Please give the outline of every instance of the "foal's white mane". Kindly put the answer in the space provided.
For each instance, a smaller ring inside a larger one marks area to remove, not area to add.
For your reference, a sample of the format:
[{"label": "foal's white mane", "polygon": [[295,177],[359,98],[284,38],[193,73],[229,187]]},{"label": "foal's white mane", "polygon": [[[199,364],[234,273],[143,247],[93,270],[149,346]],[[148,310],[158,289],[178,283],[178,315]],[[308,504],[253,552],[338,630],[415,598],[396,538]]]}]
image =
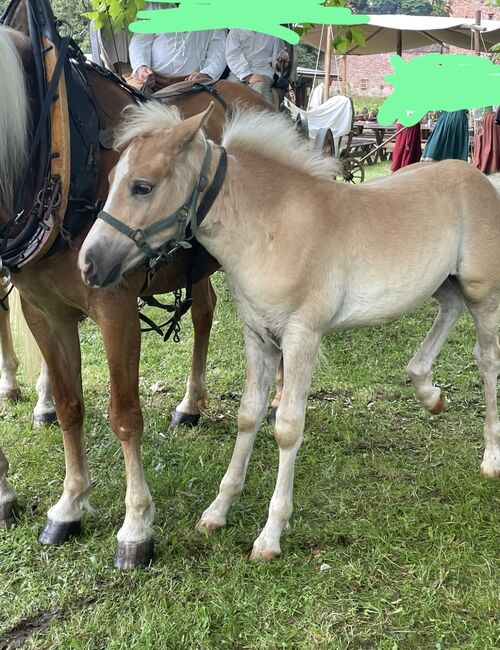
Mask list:
[{"label": "foal's white mane", "polygon": [[334,158],[324,156],[319,151],[314,151],[310,142],[302,139],[298,135],[292,122],[282,114],[262,111],[250,110],[241,107],[236,110],[230,120],[226,123],[222,143],[228,149],[236,147],[271,159],[282,165],[296,169],[304,174],[329,180],[334,176],[340,174],[340,165]]},{"label": "foal's white mane", "polygon": [[[242,149],[273,160],[280,164],[296,169],[304,174],[330,180],[334,175],[339,174],[339,163],[333,158],[328,158],[313,150],[310,143],[299,138],[291,121],[280,114],[241,107],[235,110],[231,118],[226,122],[222,143],[229,151],[233,147]],[[124,119],[115,135],[115,149],[125,149],[135,137],[152,135],[173,128],[182,122],[179,112],[176,107],[168,107],[154,101],[141,105],[127,107],[124,111]]]},{"label": "foal's white mane", "polygon": [[17,51],[9,35],[13,31],[6,27],[0,26],[0,72],[3,76],[3,87],[0,93],[0,207],[9,212],[13,208],[14,193],[27,159],[28,151],[29,107],[23,67]]}]

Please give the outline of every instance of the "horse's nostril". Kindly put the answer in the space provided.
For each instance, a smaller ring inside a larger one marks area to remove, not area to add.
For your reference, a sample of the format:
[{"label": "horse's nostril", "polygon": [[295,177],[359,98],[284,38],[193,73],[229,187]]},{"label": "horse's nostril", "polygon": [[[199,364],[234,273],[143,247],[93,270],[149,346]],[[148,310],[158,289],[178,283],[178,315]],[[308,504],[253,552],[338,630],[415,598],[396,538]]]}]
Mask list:
[{"label": "horse's nostril", "polygon": [[83,279],[87,285],[92,286],[96,285],[96,266],[94,262],[90,257],[85,257],[85,262],[81,270]]}]

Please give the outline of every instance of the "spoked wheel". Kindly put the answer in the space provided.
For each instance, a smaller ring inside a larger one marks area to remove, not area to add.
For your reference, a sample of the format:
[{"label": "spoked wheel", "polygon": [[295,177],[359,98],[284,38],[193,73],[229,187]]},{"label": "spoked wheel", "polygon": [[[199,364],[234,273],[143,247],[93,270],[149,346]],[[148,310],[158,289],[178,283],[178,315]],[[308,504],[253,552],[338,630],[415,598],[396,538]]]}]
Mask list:
[{"label": "spoked wheel", "polygon": [[342,180],[347,183],[358,184],[363,182],[365,177],[364,167],[358,160],[354,159],[346,159],[344,162],[344,172]]}]

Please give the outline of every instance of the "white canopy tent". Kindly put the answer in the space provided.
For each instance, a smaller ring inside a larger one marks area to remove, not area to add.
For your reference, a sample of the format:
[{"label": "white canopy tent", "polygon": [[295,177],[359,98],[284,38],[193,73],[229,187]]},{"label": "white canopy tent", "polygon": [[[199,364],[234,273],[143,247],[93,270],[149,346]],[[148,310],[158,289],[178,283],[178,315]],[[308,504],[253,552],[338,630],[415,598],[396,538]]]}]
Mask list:
[{"label": "white canopy tent", "polygon": [[[345,54],[354,55],[364,55],[403,51],[430,45],[443,44],[451,45],[466,49],[474,49],[474,30],[475,20],[455,17],[405,16],[401,15],[371,15],[369,24],[361,26],[365,34],[366,46],[352,45]],[[482,20],[480,28],[481,49],[486,52],[496,43],[500,42],[500,21]],[[319,25],[302,37],[302,42],[322,50],[326,50],[327,34],[327,28]]]}]

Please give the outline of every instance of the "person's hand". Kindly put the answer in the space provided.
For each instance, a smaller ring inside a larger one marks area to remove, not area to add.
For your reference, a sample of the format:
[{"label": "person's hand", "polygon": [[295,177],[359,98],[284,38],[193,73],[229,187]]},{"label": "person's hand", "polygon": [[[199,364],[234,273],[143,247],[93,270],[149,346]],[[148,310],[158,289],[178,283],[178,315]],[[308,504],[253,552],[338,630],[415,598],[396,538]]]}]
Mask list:
[{"label": "person's hand", "polygon": [[197,81],[201,80],[210,81],[213,79],[208,74],[195,71],[188,76],[186,80],[189,81]]},{"label": "person's hand", "polygon": [[149,67],[145,65],[141,65],[137,70],[134,76],[143,84],[147,83],[149,86],[153,86],[155,82],[155,78],[154,73]]},{"label": "person's hand", "polygon": [[244,78],[244,82],[245,81],[249,84],[253,84],[257,83],[262,82],[266,79],[261,75],[255,74],[251,74]]},{"label": "person's hand", "polygon": [[288,63],[290,59],[289,55],[287,50],[282,50],[278,55],[276,61],[278,63]]}]

